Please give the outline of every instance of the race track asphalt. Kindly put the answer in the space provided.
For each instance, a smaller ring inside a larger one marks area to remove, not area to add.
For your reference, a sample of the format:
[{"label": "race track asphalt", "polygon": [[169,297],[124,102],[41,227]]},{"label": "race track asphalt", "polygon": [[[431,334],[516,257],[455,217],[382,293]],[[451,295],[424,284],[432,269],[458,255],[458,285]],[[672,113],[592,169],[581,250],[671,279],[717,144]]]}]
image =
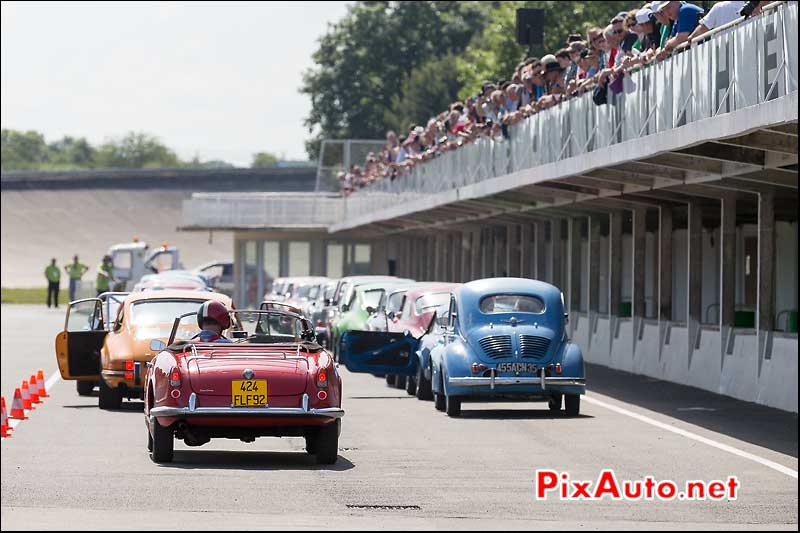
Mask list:
[{"label": "race track asphalt", "polygon": [[[544,404],[465,404],[463,417],[454,420],[401,391],[389,388],[382,379],[343,371],[345,410],[338,463],[319,467],[303,450],[302,438],[262,438],[251,444],[221,439],[196,449],[177,443],[174,464],[156,465],[149,459],[141,402],[126,402],[120,411],[99,411],[96,397],[78,397],[71,382],[55,381],[47,401],[16,427],[11,438],[2,440],[2,529],[352,529],[706,529],[732,530],[773,528],[798,530],[797,416],[684,387],[592,366],[587,369],[589,390],[578,419],[551,415]],[[534,472],[541,467],[569,473],[573,480],[594,480],[603,468],[613,468],[619,480],[650,476],[677,481],[723,479],[735,474],[740,484],[739,499],[720,501],[562,501],[554,497],[538,501],[534,497]],[[2,310],[2,391],[9,406],[14,383],[41,367],[49,377],[56,371],[52,339],[63,324],[63,313],[40,307],[3,305]]]}]

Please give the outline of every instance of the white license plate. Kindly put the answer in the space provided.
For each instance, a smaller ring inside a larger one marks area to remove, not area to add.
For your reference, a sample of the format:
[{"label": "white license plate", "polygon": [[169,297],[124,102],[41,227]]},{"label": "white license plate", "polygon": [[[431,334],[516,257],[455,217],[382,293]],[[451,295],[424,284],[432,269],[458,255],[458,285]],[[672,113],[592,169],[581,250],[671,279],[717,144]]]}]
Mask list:
[{"label": "white license plate", "polygon": [[498,363],[496,370],[499,372],[504,372],[537,373],[537,367],[535,363],[523,362],[510,362],[506,363]]}]

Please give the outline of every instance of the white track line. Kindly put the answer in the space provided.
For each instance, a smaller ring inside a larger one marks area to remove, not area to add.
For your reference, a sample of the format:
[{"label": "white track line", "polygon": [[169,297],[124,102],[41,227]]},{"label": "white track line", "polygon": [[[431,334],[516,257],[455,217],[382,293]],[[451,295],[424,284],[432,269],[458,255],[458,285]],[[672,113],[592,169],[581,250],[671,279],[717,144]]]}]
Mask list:
[{"label": "white track line", "polygon": [[658,421],[648,417],[614,405],[592,398],[587,394],[582,398],[586,401],[592,404],[597,405],[618,413],[659,428],[705,444],[732,454],[755,462],[794,478],[798,480],[798,472],[792,469],[775,462],[753,454],[699,435]]},{"label": "white track line", "polygon": [[[48,378],[45,383],[45,388],[48,393],[50,397],[50,390],[56,382],[57,383],[60,379],[60,372],[56,372]],[[13,429],[23,421],[21,420],[8,418],[9,427]],[[25,415],[29,416],[32,411],[25,410]],[[10,403],[5,406],[10,410]],[[13,397],[12,402],[13,404]]]}]

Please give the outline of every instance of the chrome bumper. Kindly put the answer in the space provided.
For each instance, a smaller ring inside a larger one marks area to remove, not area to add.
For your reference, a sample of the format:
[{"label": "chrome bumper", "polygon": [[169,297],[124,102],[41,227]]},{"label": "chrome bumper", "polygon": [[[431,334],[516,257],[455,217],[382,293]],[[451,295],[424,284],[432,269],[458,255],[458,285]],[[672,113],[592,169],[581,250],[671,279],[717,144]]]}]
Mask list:
[{"label": "chrome bumper", "polygon": [[197,401],[195,393],[191,393],[188,407],[171,407],[167,406],[157,407],[150,410],[150,416],[155,418],[166,417],[217,416],[244,416],[267,417],[313,417],[342,418],[345,413],[343,409],[334,407],[328,408],[308,408],[308,395],[304,394],[302,400],[302,407],[291,408],[283,407],[254,407],[250,408],[228,407],[197,407]]},{"label": "chrome bumper", "polygon": [[497,386],[536,385],[540,386],[544,391],[547,386],[585,386],[585,378],[561,377],[545,376],[543,371],[538,377],[497,377],[493,375],[489,377],[462,377],[448,378],[448,384],[456,386],[488,386],[493,389]]}]

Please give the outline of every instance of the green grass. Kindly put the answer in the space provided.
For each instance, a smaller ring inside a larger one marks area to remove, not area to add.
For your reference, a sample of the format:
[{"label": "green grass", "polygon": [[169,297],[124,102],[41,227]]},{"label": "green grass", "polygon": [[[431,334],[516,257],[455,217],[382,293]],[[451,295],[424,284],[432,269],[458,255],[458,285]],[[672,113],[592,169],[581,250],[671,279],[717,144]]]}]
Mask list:
[{"label": "green grass", "polygon": [[[46,305],[47,299],[47,287],[19,288],[11,288],[4,287],[0,288],[2,304],[37,304]],[[69,301],[69,294],[67,288],[62,288],[59,293],[59,305],[66,305]]]}]

